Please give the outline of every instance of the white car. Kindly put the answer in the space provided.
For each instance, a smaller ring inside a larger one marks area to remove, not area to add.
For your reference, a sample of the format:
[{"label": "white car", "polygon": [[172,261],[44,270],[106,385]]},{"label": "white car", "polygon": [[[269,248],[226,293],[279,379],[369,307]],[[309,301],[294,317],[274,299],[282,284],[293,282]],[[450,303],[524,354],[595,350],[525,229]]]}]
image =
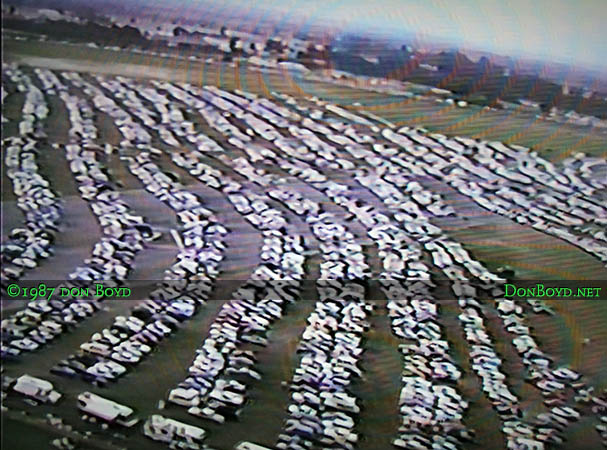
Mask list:
[{"label": "white car", "polygon": [[10,345],[20,350],[25,350],[29,351],[36,350],[39,346],[40,345],[31,339],[27,338],[22,338],[24,339],[15,340],[11,341]]},{"label": "white car", "polygon": [[80,349],[87,352],[96,354],[108,357],[111,353],[111,348],[107,345],[96,342],[88,342],[81,345]]}]

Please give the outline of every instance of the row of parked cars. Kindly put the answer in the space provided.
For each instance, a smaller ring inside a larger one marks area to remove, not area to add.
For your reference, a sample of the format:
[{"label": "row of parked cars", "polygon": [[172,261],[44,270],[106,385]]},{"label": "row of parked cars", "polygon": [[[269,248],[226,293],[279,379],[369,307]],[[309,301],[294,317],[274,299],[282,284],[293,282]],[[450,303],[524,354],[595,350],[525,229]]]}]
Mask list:
[{"label": "row of parked cars", "polygon": [[[2,276],[3,282],[9,279],[18,280],[27,270],[36,268],[40,260],[50,257],[53,252],[53,241],[62,217],[62,205],[59,197],[41,171],[38,162],[43,137],[41,133],[43,121],[47,118],[49,111],[43,94],[33,83],[30,77],[15,67],[7,67],[4,73],[11,82],[17,84],[17,90],[26,94],[21,112],[20,136],[7,137],[2,141],[5,152],[4,161],[7,176],[11,181],[16,200],[17,207],[23,212],[25,226],[15,228],[8,233],[6,241],[2,243]],[[6,93],[3,88],[3,98]]]},{"label": "row of parked cars", "polygon": [[358,440],[358,436],[354,429],[356,416],[360,409],[355,398],[347,389],[353,377],[362,375],[357,363],[361,353],[361,337],[369,326],[365,319],[370,308],[364,301],[364,288],[355,281],[370,277],[369,268],[362,248],[353,235],[338,219],[336,215],[324,210],[321,204],[303,196],[296,190],[281,186],[271,190],[268,195],[302,217],[309,225],[319,244],[322,259],[320,265],[319,300],[314,311],[308,319],[308,326],[303,334],[299,350],[303,355],[291,382],[291,403],[288,408],[288,417],[277,445],[278,448],[307,448],[319,444],[352,449]]},{"label": "row of parked cars", "polygon": [[[356,365],[356,361],[361,352],[360,337],[366,329],[367,323],[354,320],[340,320],[340,314],[354,307],[361,314],[355,318],[362,321],[369,305],[361,306],[365,290],[355,282],[342,281],[346,279],[362,279],[369,275],[362,248],[347,229],[337,221],[334,215],[323,210],[321,205],[307,198],[303,198],[298,192],[281,186],[270,190],[268,195],[278,201],[308,222],[314,235],[318,240],[323,259],[320,265],[321,279],[336,279],[319,290],[320,303],[308,320],[309,325],[304,334],[300,350],[304,355],[295,373],[291,387],[292,393],[292,404],[288,407],[289,416],[276,447],[283,448],[306,448],[312,445],[330,445],[345,448],[352,448],[359,438],[354,431],[354,417],[361,410],[355,399],[346,389],[350,382],[352,374],[361,375],[360,369]],[[351,300],[339,305],[325,306],[337,297]],[[253,181],[246,171],[239,170],[239,162],[232,164],[234,170]],[[331,351],[333,340],[340,349],[338,355]],[[275,155],[269,150],[264,156]],[[348,350],[341,350],[349,346],[357,346]],[[358,299],[361,304],[355,303],[353,299]]]},{"label": "row of parked cars", "polygon": [[501,368],[503,362],[497,353],[494,342],[486,327],[482,307],[474,298],[458,298],[462,312],[458,317],[463,327],[466,339],[470,348],[469,354],[473,369],[481,381],[481,388],[502,420],[502,430],[506,436],[508,448],[525,448],[525,444],[532,448],[542,448],[541,443],[533,438],[534,432],[532,428],[523,421],[523,411],[520,404],[520,399],[512,392],[508,382],[508,378]]},{"label": "row of parked cars", "polygon": [[[288,257],[290,268],[300,267],[302,244],[289,241],[279,212],[264,214],[264,196],[257,196],[200,161],[201,157],[221,153],[221,146],[195,130],[174,102],[167,100],[162,91],[199,111],[205,119],[235,147],[241,149],[248,158],[223,161],[251,181],[266,187],[275,180],[255,166],[258,161],[276,164],[352,212],[352,218],[365,226],[369,236],[377,242],[386,278],[414,277],[428,282],[412,290],[410,283],[384,285],[385,292],[394,295],[392,305],[393,330],[399,337],[416,340],[416,344],[403,347],[406,372],[399,407],[406,412],[397,445],[428,447],[439,445],[450,449],[470,436],[460,424],[466,405],[453,387],[460,373],[449,357],[449,349],[443,345],[435,306],[425,287],[431,286],[430,271],[421,258],[422,244],[436,266],[450,280],[463,312],[459,317],[470,345],[472,362],[486,393],[503,419],[504,431],[510,448],[541,448],[542,440],[558,442],[558,433],[546,431],[564,417],[568,422],[578,411],[569,408],[557,394],[560,377],[573,376],[566,370],[540,370],[531,364],[543,364],[543,357],[533,352],[532,339],[524,324],[511,315],[501,315],[507,330],[517,335],[515,347],[537,373],[532,382],[547,393],[553,409],[543,427],[518,416],[518,399],[512,397],[494,344],[484,325],[484,306],[475,300],[476,292],[468,278],[492,288],[501,281],[429,221],[432,217],[454,213],[438,197],[413,180],[417,175],[443,177],[438,142],[468,156],[465,151],[438,136],[427,138],[422,131],[404,129],[400,134],[407,135],[406,151],[420,159],[398,158],[399,150],[339,122],[327,120],[320,124],[312,116],[302,119],[270,102],[244,94],[161,83],[143,93],[128,79],[117,79],[102,86],[129,108],[130,113],[168,138],[173,136],[173,146],[180,146],[179,137],[194,145],[198,152],[172,152],[173,161],[210,186],[223,191],[237,210],[258,227],[265,227],[262,254],[265,262],[253,276],[264,280],[280,273],[276,266],[286,267],[285,252],[297,255]],[[311,435],[347,444],[355,438],[344,431],[351,423],[344,411],[323,411],[324,405],[315,409],[315,394],[304,388],[289,407],[288,432],[280,438],[284,445],[307,445]],[[272,190],[276,199],[300,215],[316,217],[309,222],[327,258],[320,269],[334,277],[344,277],[357,257],[343,264],[344,255],[357,255],[356,247],[345,249],[331,239],[348,236],[348,232],[319,207],[285,189]],[[202,413],[217,420],[240,409],[227,401],[239,401],[247,386],[233,378],[219,378],[209,387],[200,379],[190,380],[175,397],[189,406],[198,399],[197,409],[207,408],[209,399],[199,402],[203,386],[215,393],[211,410]],[[382,200],[388,214],[364,203],[353,188],[327,179],[323,171],[354,169],[364,161],[371,169],[357,171],[355,180]],[[145,136],[148,132],[123,111],[115,117],[126,130],[124,145],[146,155],[143,165],[153,163],[154,152]],[[574,196],[577,210],[567,221],[595,211],[599,225],[603,212],[587,199],[593,193],[586,189]],[[524,185],[538,167],[524,162],[520,174],[494,166],[494,176]],[[238,350],[226,351],[237,370],[254,377],[254,354]],[[506,151],[491,153],[478,149],[474,166],[479,173],[495,159],[512,164]],[[436,420],[429,413],[448,418],[438,438],[429,439],[424,427]],[[263,291],[258,287],[243,290],[236,300],[247,308]],[[265,321],[245,322],[256,331],[254,340],[263,344]],[[224,317],[221,329],[229,330],[231,321],[244,321],[237,308]],[[109,105],[104,93],[83,85],[103,105]],[[523,203],[525,199],[500,188],[499,196]],[[156,112],[148,111],[136,94],[159,106]],[[584,167],[588,185],[595,182],[588,165]],[[331,396],[330,404],[348,405],[348,401]],[[307,377],[318,372],[323,364],[313,363]],[[272,143],[279,151],[260,145],[260,139]],[[577,222],[571,223],[571,230],[586,233]],[[348,289],[351,283],[333,286],[337,292]],[[215,351],[207,370],[220,359]],[[332,323],[331,315],[323,311],[322,319]],[[458,184],[471,193],[475,186]],[[497,201],[496,205],[507,213],[506,205]],[[102,332],[99,339],[111,339]],[[594,229],[594,239],[602,238]],[[268,311],[282,308],[276,304]],[[269,225],[277,221],[276,230]],[[243,124],[250,128],[243,132]]]},{"label": "row of parked cars", "polygon": [[[497,278],[484,269],[478,262],[472,260],[464,249],[457,243],[450,240],[440,237],[427,244],[427,249],[430,251],[436,265],[449,273],[451,277],[461,281],[467,271],[475,277],[482,277],[486,280],[496,281]],[[428,206],[428,199],[432,200],[432,197],[428,195],[413,182],[409,181],[409,185],[405,186],[401,182],[399,187],[410,190],[408,192],[419,193],[417,196],[418,204]],[[459,295],[466,293],[474,293],[474,289],[471,285],[459,283],[454,286],[454,290]],[[380,145],[375,145],[374,149],[383,156],[390,155],[392,149],[384,147]],[[272,157],[272,150],[263,149],[263,153],[257,152],[256,157],[261,159],[266,156]],[[429,212],[437,214],[445,210],[438,207],[434,210]],[[376,163],[385,171],[390,169],[380,163]],[[415,231],[423,232],[423,229]],[[360,152],[360,148],[356,150]]]},{"label": "row of parked cars", "polygon": [[27,138],[14,137],[6,138],[3,144],[5,148],[5,164],[7,176],[11,179],[18,207],[23,213],[25,221],[24,227],[17,227],[11,230],[6,241],[2,243],[2,280],[19,280],[27,270],[36,268],[41,260],[48,258],[53,254],[53,244],[63,213],[63,206],[59,197],[52,189],[47,179],[40,173],[37,159],[40,149],[37,141]]},{"label": "row of parked cars", "polygon": [[[220,177],[221,190],[229,201],[240,214],[261,232],[263,240],[260,255],[261,262],[253,271],[249,279],[232,296],[232,300],[223,305],[196,357],[189,369],[189,377],[169,393],[169,401],[187,407],[191,414],[222,423],[228,418],[238,415],[246,400],[246,380],[262,378],[254,367],[256,362],[255,352],[240,348],[247,344],[265,345],[267,332],[275,321],[279,319],[290,302],[297,300],[300,282],[303,276],[304,246],[301,236],[286,233],[287,222],[280,212],[266,204],[264,197],[254,193],[222,173]],[[201,181],[208,183],[208,176],[214,169],[200,162],[195,153],[188,155],[173,154],[173,159],[176,164],[193,174],[197,172]]]},{"label": "row of parked cars", "polygon": [[[249,281],[235,293],[232,301],[223,306],[218,316],[211,327],[209,338],[205,340],[198,356],[189,370],[191,376],[169,393],[169,401],[188,407],[191,414],[220,422],[236,414],[245,401],[246,386],[235,378],[242,375],[259,380],[260,375],[252,367],[256,359],[252,352],[237,349],[244,343],[265,344],[265,333],[273,321],[280,317],[286,302],[295,300],[299,278],[303,275],[303,249],[300,236],[287,236],[285,228],[287,222],[278,211],[269,207],[262,199],[217,171],[198,162],[195,154],[173,153],[173,161],[213,188],[220,188],[237,210],[263,234],[262,258],[263,263],[254,270]],[[170,130],[179,135],[178,114],[168,115]],[[114,89],[121,89],[131,102],[136,103],[130,91],[123,86],[119,88],[114,85]],[[279,289],[271,280],[294,280]],[[150,88],[146,95],[157,96]]]},{"label": "row of parked cars", "polygon": [[[543,422],[534,426],[523,422],[518,399],[511,392],[506,383],[506,375],[500,372],[501,359],[496,354],[491,338],[485,329],[480,305],[474,298],[476,293],[471,285],[465,282],[464,273],[487,280],[500,281],[483,268],[481,274],[476,272],[482,268],[478,263],[471,266],[474,261],[465,253],[457,249],[457,244],[441,234],[437,240],[424,243],[425,247],[432,255],[436,266],[443,269],[443,273],[454,282],[454,292],[458,297],[464,312],[459,316],[471,349],[472,366],[482,380],[482,387],[504,421],[503,430],[507,437],[509,448],[543,448],[543,442],[561,443],[562,439],[551,425],[553,421],[560,422],[563,429],[567,424],[567,419],[576,421],[580,414],[573,408],[561,404],[555,407],[557,411],[548,416],[540,417]],[[540,364],[542,368],[549,366],[550,360],[537,349],[537,345],[530,336],[528,328],[510,318],[510,322],[505,322],[506,329],[521,335],[513,341],[527,365]],[[535,371],[534,376],[535,385],[545,393],[551,393],[562,386],[554,382],[554,372],[541,372]],[[578,374],[568,369],[557,369],[559,376],[579,378]],[[498,311],[506,309],[506,299],[498,305]],[[521,307],[512,307],[513,311],[522,312]],[[459,269],[465,268],[467,272],[453,270],[459,265]],[[466,294],[471,297],[465,297],[461,294]]]},{"label": "row of parked cars", "polygon": [[[504,420],[504,431],[508,438],[508,448],[541,448],[543,441],[559,442],[560,438],[553,433],[549,433],[546,428],[537,431],[531,426],[525,424],[520,420],[522,416],[517,398],[511,393],[505,381],[507,377],[499,371],[501,361],[495,352],[491,339],[484,327],[479,304],[472,298],[460,298],[460,303],[464,311],[459,317],[464,327],[466,338],[470,344],[473,367],[482,380],[483,388]],[[438,231],[438,239],[425,242],[426,249],[431,253],[436,266],[443,269],[445,275],[458,285],[454,290],[460,296],[464,293],[475,295],[474,288],[468,284],[460,284],[465,272],[461,270],[455,271],[453,266],[460,263],[472,276],[482,276],[486,279],[498,280],[477,263],[469,267],[465,263],[475,263],[457,244]],[[376,186],[382,181],[376,174],[371,179],[363,180],[368,188],[373,191],[389,205],[394,204],[401,205],[407,200],[399,197],[398,191]],[[562,415],[570,414],[572,419],[577,412],[573,409],[558,410],[562,422]],[[413,437],[408,435],[408,439],[398,442],[406,446],[411,445]],[[525,332],[525,327],[515,327],[514,331]],[[419,326],[419,320],[409,322],[411,326]],[[437,339],[439,335],[430,335],[426,337]],[[420,232],[416,238],[425,238]],[[424,442],[430,448],[430,441]],[[482,273],[474,273],[472,268]],[[417,213],[416,217],[424,217]],[[402,291],[398,296],[403,296]]]},{"label": "row of parked cars", "polygon": [[[78,189],[82,198],[87,201],[100,226],[102,236],[99,242],[93,247],[92,258],[85,261],[85,265],[77,268],[68,278],[72,279],[93,280],[124,280],[132,268],[136,254],[145,248],[145,242],[158,237],[152,230],[143,217],[135,213],[129,205],[123,201],[111,178],[107,169],[103,163],[104,148],[96,143],[98,136],[94,120],[94,111],[87,101],[75,95],[70,95],[65,85],[56,77],[40,71],[39,75],[51,96],[56,92],[63,101],[70,119],[69,144],[65,146],[65,154],[71,171],[78,184]],[[61,146],[54,144],[57,149]]]},{"label": "row of parked cars", "polygon": [[2,359],[17,359],[20,354],[36,350],[42,347],[75,325],[89,317],[97,311],[99,307],[95,302],[66,302],[57,299],[53,300],[40,299],[28,302],[27,307],[2,320]]},{"label": "row of parked cars", "polygon": [[133,157],[127,157],[129,170],[142,181],[146,189],[173,209],[182,225],[180,234],[183,247],[176,257],[177,261],[168,269],[166,275],[169,279],[180,280],[215,279],[219,272],[219,265],[222,260],[225,247],[224,239],[228,232],[227,228],[220,224],[212,212],[201,204],[196,195],[186,190],[176,181],[172,179],[154,163],[152,153],[141,147]]},{"label": "row of parked cars", "polygon": [[[0,103],[2,106],[3,111],[4,109],[4,102],[7,96],[10,95],[8,91],[5,88],[3,83],[0,87]],[[10,122],[10,121],[3,113],[1,119],[2,123],[6,123]],[[4,66],[3,68],[3,73],[4,71]]]},{"label": "row of parked cars", "polygon": [[565,240],[596,256],[603,262],[607,261],[605,246],[607,236],[603,230],[607,220],[607,211],[600,196],[606,186],[600,171],[605,169],[605,162],[592,158],[585,164],[577,164],[585,170],[580,174],[567,167],[559,169],[533,152],[521,147],[499,143],[447,137],[435,134],[426,135],[418,130],[405,127],[395,132],[386,128],[382,133],[385,138],[416,158],[411,164],[427,174],[447,183],[486,209]]},{"label": "row of parked cars", "polygon": [[43,128],[43,121],[48,117],[49,109],[42,92],[32,81],[30,77],[22,72],[19,68],[10,68],[5,71],[11,82],[15,83],[17,91],[25,94],[24,103],[22,109],[22,115],[18,127],[20,137],[25,137],[32,136],[36,138],[43,138],[46,136]]},{"label": "row of parked cars", "polygon": [[67,87],[62,83],[60,79],[53,71],[46,69],[38,68],[34,68],[34,72],[36,75],[42,86],[42,90],[48,95],[58,95],[59,93],[67,91]]},{"label": "row of parked cars", "polygon": [[207,289],[199,285],[197,291],[191,286],[188,292],[177,297],[173,294],[171,299],[160,298],[158,288],[154,293],[155,300],[146,300],[134,307],[129,316],[116,316],[112,325],[93,334],[88,341],[80,345],[80,351],[61,361],[51,369],[51,372],[67,376],[79,376],[85,380],[101,386],[118,379],[127,373],[128,369],[136,365],[158,345],[166,337],[172,334],[178,327],[180,323],[192,317],[203,303]]},{"label": "row of parked cars", "polygon": [[[408,339],[423,339],[425,344],[406,346],[405,357],[405,373],[403,377],[405,384],[401,398],[401,411],[404,423],[401,427],[401,436],[394,441],[395,445],[409,448],[413,445],[423,446],[440,445],[444,448],[457,448],[461,440],[471,439],[472,433],[465,428],[461,421],[467,404],[452,386],[432,383],[432,381],[448,380],[454,382],[459,379],[460,373],[448,354],[448,343],[441,339],[440,327],[432,319],[436,319],[436,306],[427,300],[419,300],[414,297],[425,298],[431,297],[427,285],[421,284],[426,289],[421,292],[412,292],[408,284],[385,280],[383,286],[389,298],[394,298],[389,305],[395,333],[401,337]],[[382,248],[386,260],[397,250],[406,251],[409,258],[402,255],[393,259],[408,262],[417,253],[403,242],[397,247]],[[333,200],[349,201],[347,186],[332,185],[329,189],[324,189]],[[276,189],[268,194],[284,201],[285,205],[291,204],[294,209],[304,209],[301,198],[292,198]],[[387,263],[384,274],[391,278],[403,277],[402,267],[395,268],[393,263]],[[379,232],[394,231],[398,232],[398,228],[387,228],[380,221],[379,228],[370,228],[371,237]],[[293,169],[293,164],[283,160],[279,162],[282,169]],[[414,270],[419,273],[426,268],[419,260]],[[320,183],[325,182],[319,178],[314,187],[322,191]],[[393,239],[386,242],[396,242],[398,234]],[[409,301],[403,299],[409,296],[414,298]],[[436,433],[436,427],[441,428],[441,433]],[[339,192],[341,196],[336,196],[334,192]],[[373,211],[370,207],[366,212]]]},{"label": "row of parked cars", "polygon": [[[445,348],[439,345],[438,349],[443,350],[443,355],[436,355],[432,363],[423,359],[424,355],[409,355],[406,359],[405,370],[411,370],[419,377],[409,376],[403,377],[407,382],[401,398],[401,407],[405,423],[401,428],[402,436],[395,440],[395,445],[407,448],[414,444],[421,446],[426,444],[431,448],[433,436],[435,445],[441,445],[445,448],[456,448],[460,439],[471,439],[471,433],[467,431],[461,422],[467,403],[463,401],[455,389],[448,386],[432,385],[424,377],[448,378],[455,382],[459,377],[459,371],[445,352]],[[443,344],[448,344],[440,339],[440,329],[435,322],[429,322],[428,318],[435,318],[436,312],[432,315],[413,318],[405,324],[395,317],[394,322],[396,332],[407,333],[406,337],[411,338],[418,337],[416,332],[430,340],[434,339]],[[284,189],[276,189],[269,192],[270,196],[284,203],[296,212],[314,218],[307,221],[315,221],[319,214],[319,207],[310,201]],[[311,418],[303,416],[299,409],[291,408],[296,414],[296,418],[305,419],[295,422],[292,418],[289,425],[300,431],[296,438],[303,439],[302,443],[312,442],[301,438],[314,435],[315,415]],[[319,184],[327,181],[317,172],[314,185],[317,189],[325,191],[333,199],[337,197],[344,203],[352,200],[347,198],[348,188],[333,184],[328,188]],[[418,389],[419,395],[437,399],[438,410],[434,403],[415,405],[416,395],[410,392],[415,389],[416,384],[423,386],[426,390]],[[274,162],[278,162],[283,169],[289,169],[292,174],[298,175],[303,172],[302,167],[296,167],[292,162],[279,158],[272,158]],[[428,314],[428,308],[423,308],[418,300],[414,300],[413,304],[419,308],[424,314]],[[295,444],[287,434],[282,443],[291,447]],[[322,241],[328,235],[317,229],[317,238]],[[442,426],[442,433],[437,434],[432,431],[432,426]],[[349,445],[343,440],[346,434],[342,433],[340,445]],[[389,275],[396,275],[392,263],[386,268],[394,271]],[[432,412],[439,410],[436,419],[432,420]],[[425,266],[418,264],[416,268],[418,272]],[[311,168],[304,167],[310,177]],[[379,233],[380,229],[374,229],[371,234]],[[392,308],[397,308],[396,303],[390,303]],[[396,297],[403,298],[401,290]],[[422,347],[421,352],[428,351],[427,347]],[[316,426],[316,433],[323,429]],[[394,294],[395,290],[389,289],[390,294]],[[335,196],[335,191],[339,192],[341,196]],[[392,251],[384,256],[394,255]],[[314,414],[314,409],[307,409]],[[427,426],[424,434],[423,425]],[[420,325],[416,319],[421,319]],[[408,351],[413,352],[413,346]],[[380,230],[385,233],[385,229]]]},{"label": "row of parked cars", "polygon": [[588,388],[581,379],[581,375],[568,367],[553,368],[553,360],[540,349],[526,322],[522,307],[510,299],[498,298],[495,302],[497,311],[501,318],[507,331],[515,336],[512,341],[515,348],[527,370],[528,381],[537,387],[544,397],[544,403],[550,412],[539,415],[536,422],[537,429],[535,438],[541,441],[560,444],[564,439],[559,435],[566,427],[580,418],[580,411],[574,407],[570,406],[567,397],[567,391],[570,390],[574,393]]},{"label": "row of parked cars", "polygon": [[261,380],[261,375],[254,367],[257,360],[254,351],[241,348],[248,344],[266,346],[266,334],[274,322],[280,319],[288,303],[297,300],[299,285],[298,280],[272,282],[268,280],[258,281],[251,279],[235,292],[232,299],[224,304],[210,327],[209,334],[197,351],[197,355],[188,370],[188,377],[169,393],[169,401],[188,408],[188,413],[221,423],[227,419],[236,417],[246,402],[247,380]]},{"label": "row of parked cars", "polygon": [[[344,360],[354,364],[349,366],[353,372],[360,374],[353,358],[360,354],[360,348],[349,355],[330,359],[316,354],[317,361],[310,362],[310,358],[304,356],[301,367],[297,370],[292,387],[294,404],[289,407],[289,415],[278,445],[293,448],[306,447],[314,442],[347,447],[351,447],[357,440],[357,435],[353,432],[354,420],[349,414],[354,414],[360,409],[354,399],[344,388],[349,384],[350,374],[343,371]],[[319,204],[303,197],[295,191],[282,187],[270,191],[269,196],[305,219],[310,225],[314,235],[319,240],[323,259],[320,266],[321,278],[362,278],[368,275],[361,247],[355,242],[352,234],[342,225],[337,222],[332,214],[325,212]],[[255,176],[263,176],[262,172],[252,173],[249,161],[235,160],[231,163],[226,161],[236,172],[244,176],[252,182],[266,186],[268,181],[260,182]],[[349,283],[336,281],[329,291],[321,290],[321,299],[327,300],[335,295],[342,295],[350,289]],[[320,312],[315,312],[310,320],[318,319],[321,313],[324,317],[323,303],[319,303]],[[313,350],[309,342],[300,348],[306,355]],[[364,333],[364,325],[352,325],[353,330],[360,334]],[[312,340],[311,329],[307,329],[303,339]],[[338,323],[330,314],[327,318],[333,326]],[[317,388],[319,375],[326,386]],[[340,333],[336,339],[340,345],[345,336]],[[320,344],[320,349],[327,351],[331,346]],[[326,391],[336,390],[339,386],[343,389],[330,395]],[[216,128],[216,132],[225,133],[229,131]],[[332,339],[321,333],[319,338]],[[314,399],[324,404],[314,404]],[[322,376],[317,372],[323,367]],[[362,299],[360,288],[357,295]],[[352,342],[361,342],[356,337]],[[327,360],[323,366],[321,360]]]},{"label": "row of parked cars", "polygon": [[[76,268],[69,278],[84,280],[125,280],[133,266],[137,253],[144,249],[146,241],[154,238],[151,228],[142,216],[135,213],[126,202],[121,199],[119,192],[115,189],[106,169],[101,162],[99,147],[87,141],[81,143],[72,143],[65,146],[66,159],[75,178],[82,198],[87,201],[101,228],[101,238],[94,248],[90,259],[85,260],[85,265]],[[84,106],[80,99],[72,97],[65,102],[69,110],[79,104]]]},{"label": "row of parked cars", "polygon": [[581,396],[580,401],[588,403],[591,402],[592,406],[592,410],[601,421],[595,427],[602,439],[603,446],[607,446],[607,389],[603,389],[603,392],[599,395],[592,395],[593,388],[589,388],[579,392]]},{"label": "row of parked cars", "polygon": [[414,282],[401,282],[394,280],[382,280],[382,287],[389,299],[388,308],[393,334],[410,342],[399,346],[404,357],[403,383],[399,403],[402,423],[399,429],[400,435],[394,442],[396,447],[409,448],[415,444],[420,448],[433,448],[432,445],[442,448],[459,448],[462,443],[472,439],[474,432],[464,427],[463,418],[468,406],[455,387],[462,374],[460,369],[451,357],[449,343],[444,337],[441,325],[438,322],[438,305],[433,300],[429,284],[422,281]]},{"label": "row of parked cars", "polygon": [[291,399],[288,409],[288,417],[275,447],[299,449],[319,446],[335,448],[354,448],[359,436],[355,431],[355,420],[361,409],[359,402],[348,390],[354,378],[363,375],[357,364],[363,351],[362,345],[363,335],[369,328],[367,320],[373,305],[364,301],[365,292],[364,287],[358,280],[330,280],[330,274],[322,273],[318,284],[319,300],[307,321],[307,326],[301,337],[298,352],[302,355],[290,385]]},{"label": "row of parked cars", "polygon": [[[181,321],[189,319],[206,300],[212,288],[212,280],[217,276],[225,247],[223,240],[228,230],[217,222],[213,212],[204,207],[195,195],[185,190],[178,182],[167,175],[154,161],[154,149],[141,143],[135,144],[129,140],[129,133],[125,132],[122,148],[126,151],[135,145],[139,147],[134,155],[125,156],[131,173],[140,179],[145,188],[173,209],[181,224],[179,236],[180,249],[173,264],[166,270],[164,279],[150,295],[152,299],[144,301],[137,306],[128,317],[118,316],[111,327],[94,334],[90,341],[81,345],[81,349],[87,356],[73,356],[86,366],[84,370],[68,360],[60,363],[56,369],[68,375],[79,369],[83,376],[99,384],[116,379],[126,372],[125,366],[136,364],[166,336],[173,332]],[[105,110],[117,120],[125,119],[122,129],[127,130],[132,123],[125,112],[115,104]],[[94,87],[72,74],[69,78],[91,93],[95,93]]]},{"label": "row of parked cars", "polygon": [[[459,244],[441,236],[435,241],[427,244],[428,249],[433,255],[435,264],[447,271],[452,280],[461,280],[464,275],[463,265],[467,261],[471,267],[466,267],[473,276],[484,275],[485,280],[497,280],[498,278],[489,273],[479,264],[472,260]],[[508,420],[504,429],[510,437],[508,443],[511,448],[521,448],[528,446],[539,448],[542,441],[559,442],[559,438],[554,432],[548,432],[545,427],[531,439],[529,435],[531,428],[518,420]],[[465,293],[475,295],[474,288],[469,284],[464,284],[460,282],[453,286],[457,296]],[[471,315],[470,311],[466,311],[461,318],[469,327],[472,322],[478,324],[481,320],[478,315]],[[563,415],[570,414],[570,419],[576,418],[576,411],[572,409],[558,409],[561,421]],[[486,334],[476,332],[472,332],[472,339],[489,338]],[[524,332],[524,327],[511,327],[508,327],[519,332]],[[495,363],[500,364],[499,358],[493,353]],[[569,371],[563,368],[565,372],[561,373],[561,369],[557,369],[562,376]],[[383,194],[391,191],[383,188]],[[455,267],[454,261],[463,267]],[[544,388],[550,386],[543,383]],[[504,393],[508,392],[505,386]],[[481,351],[487,351],[484,347]],[[485,344],[489,343],[486,339]]]},{"label": "row of parked cars", "polygon": [[[167,271],[167,278],[195,280],[199,278],[215,278],[218,273],[218,267],[223,257],[224,244],[223,239],[229,231],[218,222],[213,213],[202,205],[197,196],[183,188],[175,178],[161,169],[154,160],[161,152],[150,146],[151,138],[138,122],[134,121],[129,113],[120,108],[113,100],[100,101],[104,93],[80,79],[80,84],[93,95],[96,106],[114,118],[125,138],[121,145],[123,153],[123,159],[127,161],[129,169],[144,185],[147,190],[174,210],[182,226],[180,233],[182,248],[177,256],[177,260]],[[125,90],[119,82],[102,81],[102,85],[108,89],[118,98],[129,94],[128,104],[135,105],[131,91]],[[139,136],[136,140],[131,139],[132,136]],[[136,109],[137,114],[142,112]]]},{"label": "row of parked cars", "polygon": [[[65,154],[71,171],[76,181],[82,198],[88,202],[101,227],[101,237],[92,250],[91,256],[67,276],[71,281],[61,284],[58,288],[64,288],[70,291],[74,288],[78,295],[69,295],[47,301],[29,302],[26,308],[2,321],[3,339],[10,341],[7,348],[3,348],[3,356],[15,356],[24,351],[36,350],[67,330],[73,325],[95,313],[99,307],[95,293],[89,292],[88,297],[81,295],[80,281],[106,280],[104,287],[108,288],[125,279],[132,267],[136,254],[143,249],[147,240],[153,237],[151,230],[142,217],[137,215],[120,198],[99,157],[99,148],[93,143],[96,133],[89,106],[80,99],[67,93],[64,87],[47,84],[47,94],[52,95],[58,94],[68,110],[72,130],[79,130],[70,134],[70,143],[64,146]],[[63,147],[54,143],[51,148],[59,150]]]},{"label": "row of parked cars", "polygon": [[[300,236],[288,236],[285,231],[286,221],[277,210],[271,208],[258,196],[198,160],[196,152],[173,154],[173,161],[211,187],[220,188],[237,210],[262,233],[263,241],[261,256],[262,264],[254,270],[249,281],[234,294],[234,299],[223,306],[189,371],[190,376],[169,393],[169,401],[187,407],[191,414],[219,422],[236,415],[245,401],[246,385],[238,381],[236,377],[243,376],[259,379],[261,375],[253,369],[255,357],[252,352],[238,349],[243,343],[265,344],[265,333],[272,323],[280,317],[287,302],[296,300],[298,280],[303,274],[302,242]],[[293,279],[285,288],[278,289],[271,280]],[[169,121],[170,130],[178,134],[180,125],[173,120]],[[148,95],[157,95],[148,90]]]},{"label": "row of parked cars", "polygon": [[303,196],[298,191],[281,186],[268,191],[268,196],[276,200],[301,217],[308,224],[319,243],[319,247],[323,259],[320,264],[320,272],[331,279],[359,279],[370,278],[371,274],[361,246],[357,241],[355,237],[335,215],[327,211],[321,204]]}]

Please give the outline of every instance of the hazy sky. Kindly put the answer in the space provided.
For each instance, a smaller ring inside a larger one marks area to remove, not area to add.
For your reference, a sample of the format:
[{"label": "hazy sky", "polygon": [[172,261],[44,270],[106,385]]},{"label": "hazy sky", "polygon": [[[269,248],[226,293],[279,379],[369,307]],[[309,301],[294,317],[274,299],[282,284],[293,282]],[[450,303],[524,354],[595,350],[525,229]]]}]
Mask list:
[{"label": "hazy sky", "polygon": [[[235,11],[268,10],[275,12],[284,18],[303,15],[310,23],[320,20],[330,20],[347,29],[361,29],[373,32],[411,32],[423,40],[432,37],[440,38],[464,47],[483,49],[502,54],[517,56],[522,53],[566,63],[580,63],[607,69],[607,0],[414,0],[222,0],[221,8],[224,12]],[[182,7],[197,9],[205,0],[181,0]],[[174,3],[169,1],[156,0],[157,4]]]}]

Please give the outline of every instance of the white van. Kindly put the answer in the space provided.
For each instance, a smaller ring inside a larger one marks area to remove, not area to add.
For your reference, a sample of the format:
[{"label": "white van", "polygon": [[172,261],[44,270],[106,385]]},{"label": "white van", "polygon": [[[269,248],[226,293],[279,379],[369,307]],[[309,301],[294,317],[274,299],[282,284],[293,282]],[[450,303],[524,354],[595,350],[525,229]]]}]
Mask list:
[{"label": "white van", "polygon": [[241,441],[233,448],[236,450],[271,450],[270,448],[266,447],[246,441]]}]

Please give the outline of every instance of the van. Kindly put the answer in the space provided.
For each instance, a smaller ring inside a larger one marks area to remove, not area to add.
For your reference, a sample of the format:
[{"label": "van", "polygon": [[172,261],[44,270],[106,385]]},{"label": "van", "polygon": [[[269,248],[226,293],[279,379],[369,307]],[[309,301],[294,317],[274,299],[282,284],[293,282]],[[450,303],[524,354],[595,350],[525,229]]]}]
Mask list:
[{"label": "van", "polygon": [[236,450],[270,450],[270,448],[246,441],[240,441],[242,442],[237,443],[234,448]]}]

